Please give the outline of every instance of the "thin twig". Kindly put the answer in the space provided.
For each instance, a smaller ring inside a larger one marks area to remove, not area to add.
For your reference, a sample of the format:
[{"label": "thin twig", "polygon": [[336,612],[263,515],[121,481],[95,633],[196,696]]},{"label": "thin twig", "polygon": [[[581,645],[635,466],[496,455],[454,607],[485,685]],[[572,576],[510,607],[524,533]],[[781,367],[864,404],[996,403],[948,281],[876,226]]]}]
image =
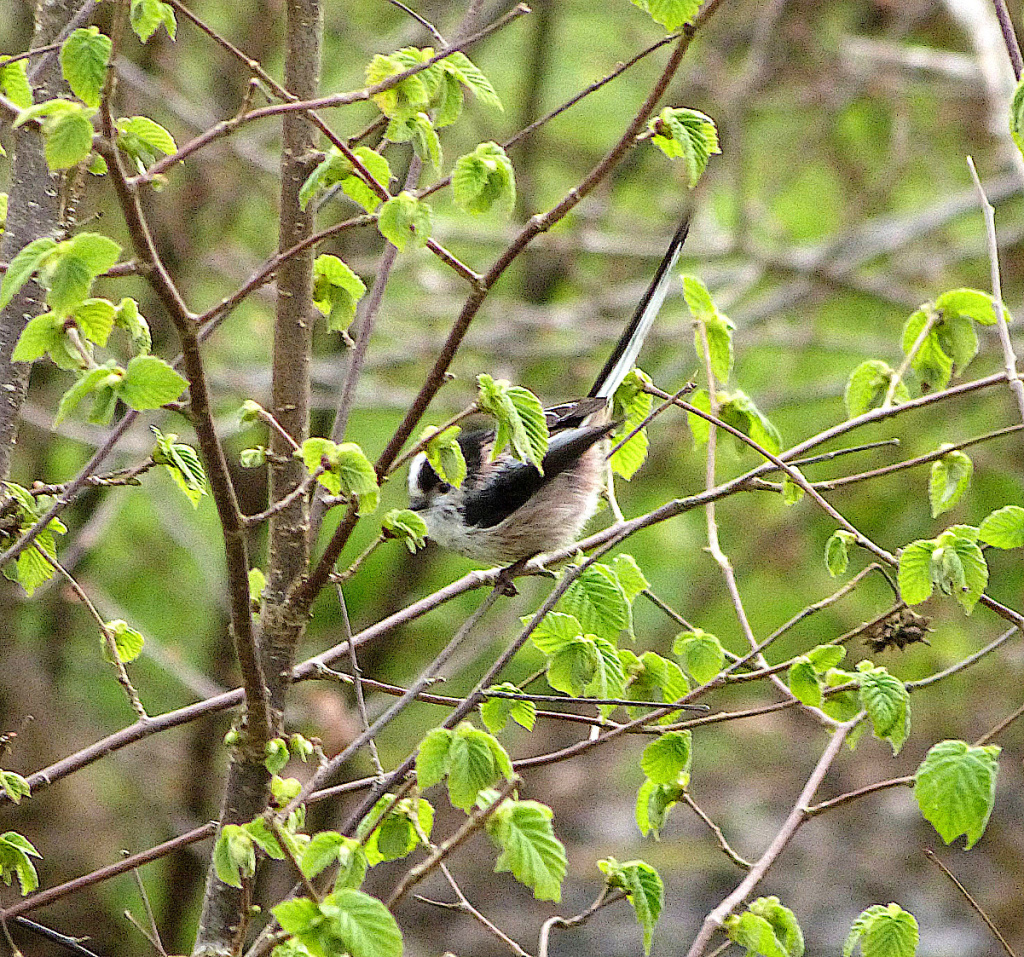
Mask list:
[{"label": "thin twig", "polygon": [[1016,955],[996,926],[983,909],[966,888],[939,859],[931,849],[925,849],[924,853],[927,858],[938,867],[945,876],[951,881],[971,907],[982,919],[1009,957],[1016,957]]},{"label": "thin twig", "polygon": [[698,816],[715,836],[721,849],[731,861],[741,868],[749,871],[753,865],[732,849],[720,828],[696,803],[688,792],[684,791],[681,798]]},{"label": "thin twig", "polygon": [[[1017,370],[1017,360],[1009,333],[1005,309],[1002,298],[994,208],[989,201],[979,177],[972,158],[968,155],[967,160],[971,175],[980,198],[986,229],[996,324],[1001,346],[1008,383],[1016,401],[1020,416],[1024,421],[1024,384]],[[1019,64],[1015,61],[1015,70],[1019,79],[1020,71]],[[1018,48],[1017,55],[1019,61],[1020,53]]]}]

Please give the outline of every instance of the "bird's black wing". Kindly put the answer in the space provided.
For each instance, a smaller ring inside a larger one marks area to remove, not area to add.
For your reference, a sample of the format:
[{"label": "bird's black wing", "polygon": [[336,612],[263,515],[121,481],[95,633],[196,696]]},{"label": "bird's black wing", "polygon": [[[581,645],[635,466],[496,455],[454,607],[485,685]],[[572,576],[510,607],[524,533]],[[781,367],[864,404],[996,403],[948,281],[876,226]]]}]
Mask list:
[{"label": "bird's black wing", "polygon": [[[548,451],[542,461],[543,474],[532,464],[515,460],[503,454],[496,462],[482,465],[482,481],[465,495],[464,518],[468,525],[487,529],[498,524],[522,506],[547,483],[577,462],[584,453],[607,435],[615,426],[615,422],[598,425],[567,429],[555,434],[550,441]],[[474,442],[475,449],[481,448]]]}]

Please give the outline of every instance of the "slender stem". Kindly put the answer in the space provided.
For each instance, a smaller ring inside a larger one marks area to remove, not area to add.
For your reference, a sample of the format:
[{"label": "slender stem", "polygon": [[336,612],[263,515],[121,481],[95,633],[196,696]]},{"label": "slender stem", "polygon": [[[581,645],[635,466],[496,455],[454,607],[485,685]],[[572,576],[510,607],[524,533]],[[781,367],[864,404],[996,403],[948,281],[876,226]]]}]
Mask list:
[{"label": "slender stem", "polygon": [[749,871],[753,865],[740,856],[737,852],[732,849],[719,826],[698,806],[688,792],[684,792],[682,796],[683,801],[691,808],[715,836],[721,849],[731,861],[741,868]]},{"label": "slender stem", "polygon": [[[1017,370],[1017,360],[1009,333],[1005,309],[1002,298],[1001,283],[995,222],[995,211],[987,196],[979,177],[972,158],[968,155],[967,162],[980,199],[986,230],[996,325],[1002,350],[1008,383],[1016,401],[1020,416],[1024,421],[1024,384]],[[1015,73],[1020,77],[1020,52],[1017,48],[1014,64]]]},{"label": "slender stem", "polygon": [[993,3],[1007,50],[1015,78],[1020,81],[1024,67],[1024,62],[1013,24],[1004,0],[993,0]]},{"label": "slender stem", "polygon": [[937,313],[930,310],[926,320],[919,333],[904,358],[899,367],[891,377],[881,408],[887,408],[893,405],[896,392],[900,384],[904,379],[912,364],[931,332],[939,318]]}]

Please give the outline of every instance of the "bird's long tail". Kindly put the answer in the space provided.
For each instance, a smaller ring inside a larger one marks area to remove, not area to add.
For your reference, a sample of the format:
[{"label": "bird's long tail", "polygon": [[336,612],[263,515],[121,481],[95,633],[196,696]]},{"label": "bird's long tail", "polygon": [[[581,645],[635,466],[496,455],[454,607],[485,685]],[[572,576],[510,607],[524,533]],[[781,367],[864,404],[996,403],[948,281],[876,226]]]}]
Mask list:
[{"label": "bird's long tail", "polygon": [[690,215],[688,211],[675,233],[652,281],[638,305],[633,317],[620,338],[590,392],[589,397],[609,399],[633,367],[651,326],[665,299],[671,278],[671,272],[677,261],[687,236],[690,224]]}]

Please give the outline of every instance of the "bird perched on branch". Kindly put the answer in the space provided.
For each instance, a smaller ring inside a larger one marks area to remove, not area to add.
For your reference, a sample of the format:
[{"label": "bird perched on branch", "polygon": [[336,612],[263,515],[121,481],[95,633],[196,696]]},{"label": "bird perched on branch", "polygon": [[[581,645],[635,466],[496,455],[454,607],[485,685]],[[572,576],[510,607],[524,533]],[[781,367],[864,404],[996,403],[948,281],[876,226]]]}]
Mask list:
[{"label": "bird perched on branch", "polygon": [[413,459],[409,475],[410,508],[422,515],[431,538],[443,547],[473,559],[495,564],[510,563],[564,547],[575,541],[596,508],[606,473],[607,438],[618,424],[611,417],[612,396],[635,363],[646,336],[666,296],[672,270],[678,258],[689,229],[689,215],[678,227],[651,283],[587,397],[544,410],[550,439],[540,469],[503,451],[492,461],[495,431],[464,431],[456,438],[466,462],[466,477],[458,488],[439,477],[422,452]]}]

